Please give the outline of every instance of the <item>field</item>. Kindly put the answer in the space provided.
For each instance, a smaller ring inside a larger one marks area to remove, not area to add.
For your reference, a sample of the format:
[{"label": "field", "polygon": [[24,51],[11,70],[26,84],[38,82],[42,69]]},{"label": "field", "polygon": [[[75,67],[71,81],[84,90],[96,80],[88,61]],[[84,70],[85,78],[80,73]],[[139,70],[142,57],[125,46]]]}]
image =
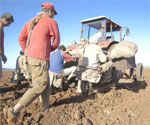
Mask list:
[{"label": "field", "polygon": [[[22,109],[18,118],[17,125],[150,125],[150,68],[144,68],[144,81],[142,82],[130,83],[132,82],[123,80],[119,82],[116,88],[112,88],[110,91],[97,93],[96,98],[89,98],[85,95],[80,95],[76,94],[76,88],[69,88],[68,90],[64,91],[57,92],[56,94],[50,95],[50,108],[47,110],[43,110],[41,103],[38,99],[33,102],[29,107]],[[12,74],[12,70],[3,70],[3,76],[0,81],[0,125],[7,125],[6,121],[2,112],[2,111],[5,106],[12,107],[16,104],[21,97],[28,88],[29,87],[29,83],[25,81],[20,84],[19,86],[13,83],[9,83]]]}]

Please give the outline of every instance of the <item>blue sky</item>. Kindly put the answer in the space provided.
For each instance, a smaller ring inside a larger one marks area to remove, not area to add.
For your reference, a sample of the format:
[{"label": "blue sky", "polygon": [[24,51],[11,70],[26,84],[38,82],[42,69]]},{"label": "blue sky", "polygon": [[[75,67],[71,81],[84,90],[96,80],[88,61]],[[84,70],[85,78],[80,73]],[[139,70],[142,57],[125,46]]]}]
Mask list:
[{"label": "blue sky", "polygon": [[136,55],[136,63],[142,62],[145,66],[150,66],[149,56],[150,52],[150,0],[46,0],[48,1],[40,0],[0,0],[0,15],[5,12],[11,13],[14,17],[15,22],[9,27],[5,27],[5,53],[8,59],[7,63],[3,64],[3,68],[15,68],[16,63],[16,59],[19,55],[19,52],[21,49],[18,42],[18,36],[24,24],[31,18],[36,15],[36,13],[40,12],[40,5],[44,2],[49,2],[53,3],[58,14],[55,19],[58,23],[59,28],[61,37],[61,44],[67,45],[71,44],[72,39],[78,42],[80,38],[80,33],[81,25],[80,21],[84,19],[100,16],[105,16],[111,19],[121,25],[127,27],[129,27],[130,31],[130,36],[126,39],[137,43],[139,50]]}]

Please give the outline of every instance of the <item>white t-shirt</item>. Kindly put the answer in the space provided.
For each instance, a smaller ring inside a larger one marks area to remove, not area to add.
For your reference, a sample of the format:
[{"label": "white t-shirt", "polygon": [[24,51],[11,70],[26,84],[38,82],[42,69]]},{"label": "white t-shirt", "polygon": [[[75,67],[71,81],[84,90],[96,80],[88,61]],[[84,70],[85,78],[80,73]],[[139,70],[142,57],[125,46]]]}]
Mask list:
[{"label": "white t-shirt", "polygon": [[95,33],[94,35],[89,38],[89,42],[92,43],[98,43],[100,37],[101,39],[102,35],[102,32],[98,31],[100,32]]}]

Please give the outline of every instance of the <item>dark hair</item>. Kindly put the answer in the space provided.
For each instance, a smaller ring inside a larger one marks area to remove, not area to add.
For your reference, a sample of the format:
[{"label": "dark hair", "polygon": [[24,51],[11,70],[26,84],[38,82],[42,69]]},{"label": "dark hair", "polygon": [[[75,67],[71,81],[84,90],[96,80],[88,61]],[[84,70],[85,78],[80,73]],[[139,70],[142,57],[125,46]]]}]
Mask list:
[{"label": "dark hair", "polygon": [[5,12],[7,13],[2,14],[1,18],[6,18],[6,21],[10,22],[14,22],[14,20],[13,16],[9,13]]},{"label": "dark hair", "polygon": [[60,50],[65,51],[66,49],[67,48],[63,45],[62,45],[57,48]]}]

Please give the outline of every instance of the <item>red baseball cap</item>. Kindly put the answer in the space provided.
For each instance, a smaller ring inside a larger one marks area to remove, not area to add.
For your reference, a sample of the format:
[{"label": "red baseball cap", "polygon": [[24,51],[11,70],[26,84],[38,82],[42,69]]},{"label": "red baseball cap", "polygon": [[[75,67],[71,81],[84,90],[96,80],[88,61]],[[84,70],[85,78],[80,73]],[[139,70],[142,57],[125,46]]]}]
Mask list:
[{"label": "red baseball cap", "polygon": [[44,2],[41,6],[42,9],[46,8],[50,8],[54,10],[55,11],[55,15],[57,15],[57,13],[55,9],[53,4],[48,2]]}]

